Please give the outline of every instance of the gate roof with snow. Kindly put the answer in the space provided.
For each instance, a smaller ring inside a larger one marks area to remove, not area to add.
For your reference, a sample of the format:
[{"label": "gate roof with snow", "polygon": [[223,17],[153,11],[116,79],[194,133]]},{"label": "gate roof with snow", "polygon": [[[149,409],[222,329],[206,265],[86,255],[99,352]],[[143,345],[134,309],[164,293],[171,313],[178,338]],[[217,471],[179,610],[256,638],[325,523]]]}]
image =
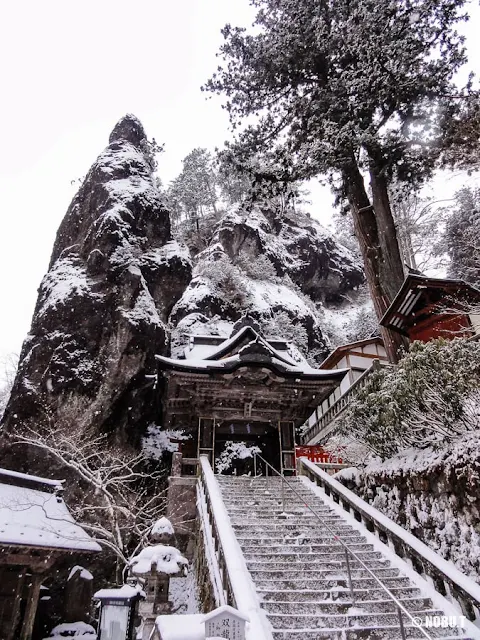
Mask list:
[{"label": "gate roof with snow", "polygon": [[[329,371],[313,368],[283,339],[269,340],[260,335],[253,327],[245,326],[233,336],[219,344],[211,344],[208,352],[201,358],[174,359],[156,355],[159,379],[163,378],[166,389],[164,396],[164,408],[172,426],[172,416],[182,416],[183,420],[190,416],[205,416],[233,420],[247,420],[254,422],[291,420],[297,425],[301,425],[311,412],[340,382],[348,370]],[[205,346],[205,335],[201,342]]]}]

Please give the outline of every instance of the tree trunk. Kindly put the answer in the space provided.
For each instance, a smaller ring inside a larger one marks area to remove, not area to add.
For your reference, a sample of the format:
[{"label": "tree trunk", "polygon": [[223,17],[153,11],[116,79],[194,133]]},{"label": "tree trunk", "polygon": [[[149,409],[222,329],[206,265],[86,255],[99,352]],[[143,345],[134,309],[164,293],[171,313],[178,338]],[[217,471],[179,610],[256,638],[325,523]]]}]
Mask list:
[{"label": "tree trunk", "polygon": [[[347,197],[352,210],[355,232],[362,254],[368,286],[377,318],[381,319],[403,282],[403,270],[394,225],[393,228],[393,238],[391,237],[392,229],[391,225],[385,226],[385,212],[382,211],[379,218],[367,194],[363,178],[354,159],[343,171],[343,179],[346,189]],[[398,362],[400,349],[405,346],[405,340],[401,335],[381,327],[381,331],[386,351],[390,362],[394,363]],[[378,199],[380,192],[378,188],[376,197],[378,206],[382,207],[383,201]]]},{"label": "tree trunk", "polygon": [[398,292],[403,282],[405,277],[401,253],[399,247],[396,228],[390,205],[386,179],[378,166],[371,160],[370,167],[370,173],[373,204],[379,234],[379,238],[383,259],[381,264],[382,274],[382,278],[385,282],[386,290],[392,300]]}]

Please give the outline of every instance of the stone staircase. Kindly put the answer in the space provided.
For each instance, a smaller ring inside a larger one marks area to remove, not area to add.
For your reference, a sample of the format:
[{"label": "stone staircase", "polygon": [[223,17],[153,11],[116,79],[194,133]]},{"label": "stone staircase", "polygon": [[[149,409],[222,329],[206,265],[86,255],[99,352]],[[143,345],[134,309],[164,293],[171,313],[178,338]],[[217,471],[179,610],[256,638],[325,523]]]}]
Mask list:
[{"label": "stone staircase", "polygon": [[[371,570],[414,617],[444,615],[413,583],[368,543],[360,531],[330,507],[327,500],[317,495],[297,477],[288,479],[299,495],[285,488],[285,513],[282,506],[280,477],[269,478],[267,487],[265,478],[217,476],[226,508],[256,589],[260,603],[272,626],[273,640],[317,640],[327,638],[341,640],[402,639],[396,605],[376,581],[356,559],[350,558],[353,587],[353,599],[350,591],[344,550],[324,525],[328,525]],[[428,628],[429,637],[466,638],[458,629]],[[425,638],[425,636],[404,615],[405,638]],[[308,504],[322,517],[320,522],[304,504]]]}]

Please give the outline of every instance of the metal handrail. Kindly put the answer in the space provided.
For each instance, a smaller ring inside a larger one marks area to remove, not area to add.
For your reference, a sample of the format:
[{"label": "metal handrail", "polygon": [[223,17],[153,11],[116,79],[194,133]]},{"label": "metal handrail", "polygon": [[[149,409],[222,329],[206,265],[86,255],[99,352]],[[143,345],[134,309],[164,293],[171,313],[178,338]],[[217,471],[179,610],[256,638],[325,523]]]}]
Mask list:
[{"label": "metal handrail", "polygon": [[344,549],[350,590],[352,601],[355,602],[353,590],[353,582],[352,578],[349,557],[348,553],[360,563],[360,564],[380,586],[388,596],[397,606],[397,613],[399,618],[402,640],[406,640],[406,636],[402,616],[402,611],[409,618],[415,628],[419,629],[425,638],[429,640],[434,640],[405,608],[402,604],[381,580],[363,561],[354,551],[350,549],[347,543],[338,535],[334,531],[311,506],[306,503],[305,499],[293,486],[290,482],[258,453],[254,453],[254,478],[256,478],[256,458],[260,459],[266,466],[266,483],[268,491],[268,470],[269,468],[282,479],[282,508],[285,513],[285,499],[284,484],[301,499],[303,505],[307,507],[321,523],[323,527],[331,533],[334,541],[339,543]]}]

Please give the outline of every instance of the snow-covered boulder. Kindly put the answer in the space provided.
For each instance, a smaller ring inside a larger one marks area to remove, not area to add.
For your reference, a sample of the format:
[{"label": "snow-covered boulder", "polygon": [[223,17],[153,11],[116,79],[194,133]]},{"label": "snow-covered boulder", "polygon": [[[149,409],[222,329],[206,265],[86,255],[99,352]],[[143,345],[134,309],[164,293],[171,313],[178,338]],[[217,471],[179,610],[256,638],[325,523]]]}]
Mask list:
[{"label": "snow-covered boulder", "polygon": [[95,629],[90,625],[80,621],[79,622],[67,623],[62,623],[54,627],[46,640],[63,640],[66,638],[76,638],[80,640],[96,640],[97,636]]},{"label": "snow-covered boulder", "polygon": [[181,296],[191,277],[191,264],[188,250],[171,236],[169,214],[163,204],[154,173],[153,159],[142,124],[133,116],[127,115],[114,127],[107,147],[94,163],[73,200],[58,230],[48,271],[41,284],[30,332],[23,345],[18,373],[4,418],[8,431],[26,419],[37,421],[48,411],[54,421],[76,422],[96,431],[114,427],[120,434],[125,431],[136,434],[152,420],[146,415],[154,403],[148,400],[151,391],[145,384],[145,374],[155,371],[154,358],[155,353],[167,353],[169,336],[166,323],[172,307]]},{"label": "snow-covered boulder", "polygon": [[170,320],[175,328],[172,341],[173,356],[178,356],[184,347],[187,334],[195,333],[216,333],[228,338],[233,324],[244,314],[257,319],[264,333],[292,340],[318,361],[329,351],[330,345],[324,320],[324,310],[330,306],[341,307],[348,292],[356,291],[364,280],[362,268],[351,253],[337,242],[319,223],[303,213],[287,213],[280,221],[269,212],[258,209],[251,210],[235,209],[225,214],[213,229],[208,246],[196,255],[192,280],[173,309]]}]

